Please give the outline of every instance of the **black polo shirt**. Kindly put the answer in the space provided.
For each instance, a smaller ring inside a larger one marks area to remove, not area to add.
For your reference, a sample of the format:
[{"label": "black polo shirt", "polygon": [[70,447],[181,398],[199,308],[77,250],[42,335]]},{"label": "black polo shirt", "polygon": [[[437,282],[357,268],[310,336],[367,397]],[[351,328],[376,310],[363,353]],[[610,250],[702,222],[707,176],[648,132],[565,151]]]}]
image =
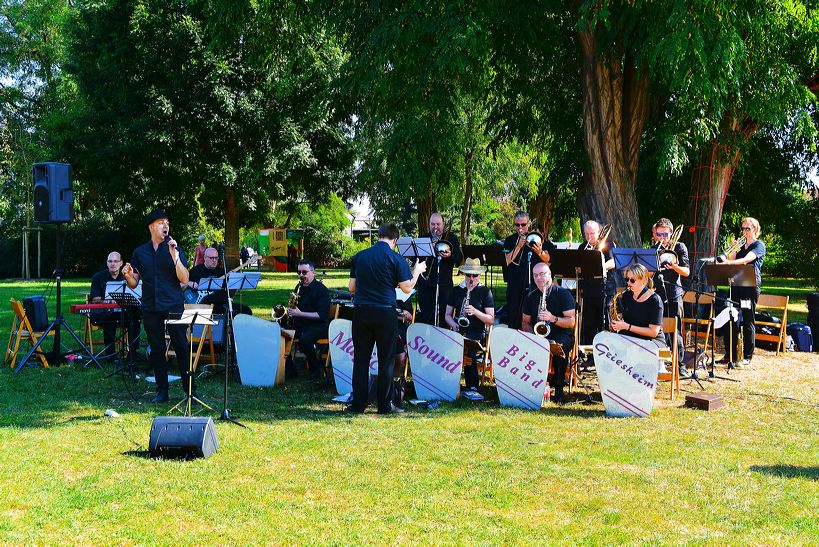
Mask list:
[{"label": "black polo shirt", "polygon": [[412,276],[405,259],[390,248],[386,242],[378,241],[375,245],[358,253],[353,257],[350,278],[356,279],[356,291],[354,297],[354,306],[361,307],[394,308],[396,299],[395,289],[400,282],[411,280]]},{"label": "black polo shirt", "polygon": [[205,278],[216,277],[222,277],[223,273],[219,268],[209,269],[204,264],[200,264],[190,269],[189,274],[189,281],[197,283],[201,280]]},{"label": "black polo shirt", "polygon": [[761,287],[761,270],[766,252],[766,246],[761,240],[757,240],[748,247],[742,246],[734,258],[739,259],[743,258],[753,251],[756,257],[750,264],[754,267],[757,287]]},{"label": "black polo shirt", "polygon": [[[551,313],[557,317],[563,317],[564,312],[575,309],[575,301],[568,289],[553,283],[550,287],[546,297],[546,309]],[[532,328],[539,320],[537,318],[543,293],[538,289],[534,289],[528,293],[523,305],[522,313],[530,317]],[[552,323],[550,335],[547,337],[562,344],[567,343],[573,343],[574,339],[573,329],[558,327]]]},{"label": "black polo shirt", "polygon": [[[672,269],[668,268],[660,271],[654,274],[654,278],[655,292],[659,295],[661,300],[677,301],[681,301],[684,293],[681,282],[681,275]],[[679,241],[672,250],[677,254],[679,266],[685,267],[689,267],[689,259],[687,247]],[[659,243],[655,243],[651,248],[657,250],[659,247]]]},{"label": "black polo shirt", "polygon": [[623,321],[629,324],[640,327],[648,327],[652,325],[658,325],[661,327],[657,336],[653,338],[644,336],[625,330],[620,331],[620,334],[646,340],[655,340],[660,346],[666,346],[665,338],[662,331],[663,317],[663,303],[660,297],[655,293],[645,301],[639,302],[631,291],[627,291],[622,294],[621,303]]},{"label": "black polo shirt", "polygon": [[107,268],[96,273],[92,276],[91,283],[90,298],[93,299],[98,297],[104,300],[106,292],[106,286],[108,282],[124,281],[124,276],[120,273],[115,277],[111,276]]},{"label": "black polo shirt", "polygon": [[[486,308],[495,308],[494,298],[490,289],[484,285],[478,285],[470,292],[470,305],[485,313]],[[461,334],[471,339],[480,339],[483,335],[486,326],[480,319],[474,316],[468,316],[470,323],[466,329],[460,326],[459,330]],[[449,296],[448,305],[454,308],[456,321],[460,313],[467,291],[465,287],[459,285],[454,287]]]},{"label": "black polo shirt", "polygon": [[[184,310],[184,299],[179,280],[176,274],[176,268],[167,243],[163,241],[155,251],[150,240],[135,249],[130,262],[142,281],[142,309],[148,311],[180,313]],[[182,249],[178,248],[180,261],[183,266],[187,267],[186,259]]]},{"label": "black polo shirt", "polygon": [[[319,316],[319,320],[298,317],[293,320],[294,326],[298,331],[314,325],[327,323],[329,318],[330,298],[328,289],[318,280],[314,279],[308,286],[302,286],[299,290],[299,296],[297,308],[304,312],[316,312]],[[299,285],[298,283],[292,292],[294,292]]]},{"label": "black polo shirt", "polygon": [[[427,274],[419,278],[418,287],[435,287],[440,276],[440,288],[447,289],[453,287],[453,270],[455,266],[460,264],[462,257],[462,253],[459,241],[457,237],[454,233],[450,232],[444,240],[450,243],[452,247],[452,252],[449,258],[442,258],[439,262],[436,257],[429,257],[425,259],[427,266]],[[427,233],[422,237],[427,237],[432,238],[431,233]]]}]

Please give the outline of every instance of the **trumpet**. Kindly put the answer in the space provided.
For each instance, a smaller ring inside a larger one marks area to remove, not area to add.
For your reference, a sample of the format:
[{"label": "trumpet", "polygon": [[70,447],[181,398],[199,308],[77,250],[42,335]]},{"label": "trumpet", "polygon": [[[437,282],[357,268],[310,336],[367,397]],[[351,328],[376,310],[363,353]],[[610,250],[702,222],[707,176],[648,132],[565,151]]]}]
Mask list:
[{"label": "trumpet", "polygon": [[[551,323],[544,321],[539,321],[534,325],[533,330],[536,335],[546,338],[550,335],[551,329]],[[546,301],[548,290],[543,290],[541,300],[538,309],[538,314],[541,312],[546,311]],[[551,285],[548,289],[551,290]]]},{"label": "trumpet", "polygon": [[460,310],[459,316],[456,321],[460,327],[465,328],[470,325],[470,319],[466,316],[465,309],[470,303],[471,287],[467,286],[467,291]]},{"label": "trumpet", "polygon": [[658,269],[662,269],[666,267],[670,264],[679,264],[679,258],[674,249],[681,236],[683,229],[683,225],[681,224],[674,229],[670,238],[669,238],[667,246],[660,245],[657,250],[657,259]]},{"label": "trumpet", "polygon": [[728,256],[734,254],[740,250],[746,243],[746,239],[744,235],[740,235],[736,240],[731,241],[727,249],[725,249],[723,253],[717,256],[716,261],[719,263],[723,262],[728,259]]}]

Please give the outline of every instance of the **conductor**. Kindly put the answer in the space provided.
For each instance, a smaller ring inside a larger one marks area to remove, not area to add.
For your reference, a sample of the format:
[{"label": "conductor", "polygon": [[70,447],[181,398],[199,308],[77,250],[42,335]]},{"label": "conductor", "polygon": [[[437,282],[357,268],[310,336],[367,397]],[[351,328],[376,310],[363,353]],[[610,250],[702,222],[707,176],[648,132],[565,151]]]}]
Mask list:
[{"label": "conductor", "polygon": [[377,348],[378,364],[377,397],[379,414],[403,413],[403,409],[393,404],[391,395],[397,328],[396,299],[395,288],[399,287],[404,293],[409,294],[426,268],[425,263],[419,261],[411,274],[404,258],[393,250],[399,236],[398,229],[394,223],[380,226],[378,233],[378,242],[373,246],[358,253],[353,257],[348,289],[354,294],[354,311],[352,325],[352,336],[354,348],[353,387],[353,399],[350,411],[360,413],[365,411],[368,400],[368,385],[369,361],[374,344]]}]

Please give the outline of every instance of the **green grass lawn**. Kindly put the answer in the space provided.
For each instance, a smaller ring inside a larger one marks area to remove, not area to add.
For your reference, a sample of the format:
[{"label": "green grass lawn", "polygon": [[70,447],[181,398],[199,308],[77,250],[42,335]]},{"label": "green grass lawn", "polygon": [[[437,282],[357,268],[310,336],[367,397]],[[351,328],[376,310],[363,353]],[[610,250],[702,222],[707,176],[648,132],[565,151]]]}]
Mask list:
[{"label": "green grass lawn", "polygon": [[[230,409],[250,430],[218,421],[219,452],[207,460],[156,460],[145,457],[151,421],[173,405],[148,405],[151,384],[138,382],[139,403],[131,400],[122,381],[92,367],[25,368],[15,377],[6,366],[0,374],[0,542],[18,544],[182,544],[317,543],[326,544],[401,543],[573,544],[581,543],[819,544],[819,394],[819,355],[792,353],[776,358],[772,352],[759,351],[754,368],[730,374],[741,382],[705,381],[705,390],[725,395],[726,407],[710,413],[682,408],[681,401],[667,402],[668,386],[661,386],[656,409],[649,419],[607,419],[601,404],[554,406],[535,413],[498,407],[494,388],[486,387],[487,402],[445,404],[433,411],[411,410],[404,417],[350,416],[329,400],[334,393],[303,378],[275,388],[252,388],[230,383]],[[262,287],[244,298],[258,316],[267,316],[273,303],[286,301],[293,277],[266,273]],[[0,282],[1,301],[41,292],[45,284]],[[200,382],[200,395],[215,407],[214,418],[221,411],[222,376]],[[83,301],[88,281],[64,283],[65,301]],[[330,272],[328,285],[345,286],[346,272]],[[10,311],[6,303],[0,323],[7,337]],[[105,408],[116,408],[122,418],[103,418]],[[684,393],[700,389],[693,383],[683,382]],[[171,386],[172,399],[181,398],[179,386]],[[771,280],[770,287],[794,288]]]}]

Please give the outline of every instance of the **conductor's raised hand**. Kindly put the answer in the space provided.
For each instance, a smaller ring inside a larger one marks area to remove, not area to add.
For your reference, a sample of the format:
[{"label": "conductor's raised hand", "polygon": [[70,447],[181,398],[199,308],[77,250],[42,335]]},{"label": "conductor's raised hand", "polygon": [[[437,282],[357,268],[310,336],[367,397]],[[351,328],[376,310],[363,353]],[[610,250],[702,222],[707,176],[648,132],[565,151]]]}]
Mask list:
[{"label": "conductor's raised hand", "polygon": [[134,275],[134,270],[131,264],[129,263],[125,263],[121,271],[122,275],[127,278],[135,276]]},{"label": "conductor's raised hand", "polygon": [[427,267],[426,262],[424,261],[418,261],[415,265],[413,272],[415,276],[422,274],[426,271]]}]

